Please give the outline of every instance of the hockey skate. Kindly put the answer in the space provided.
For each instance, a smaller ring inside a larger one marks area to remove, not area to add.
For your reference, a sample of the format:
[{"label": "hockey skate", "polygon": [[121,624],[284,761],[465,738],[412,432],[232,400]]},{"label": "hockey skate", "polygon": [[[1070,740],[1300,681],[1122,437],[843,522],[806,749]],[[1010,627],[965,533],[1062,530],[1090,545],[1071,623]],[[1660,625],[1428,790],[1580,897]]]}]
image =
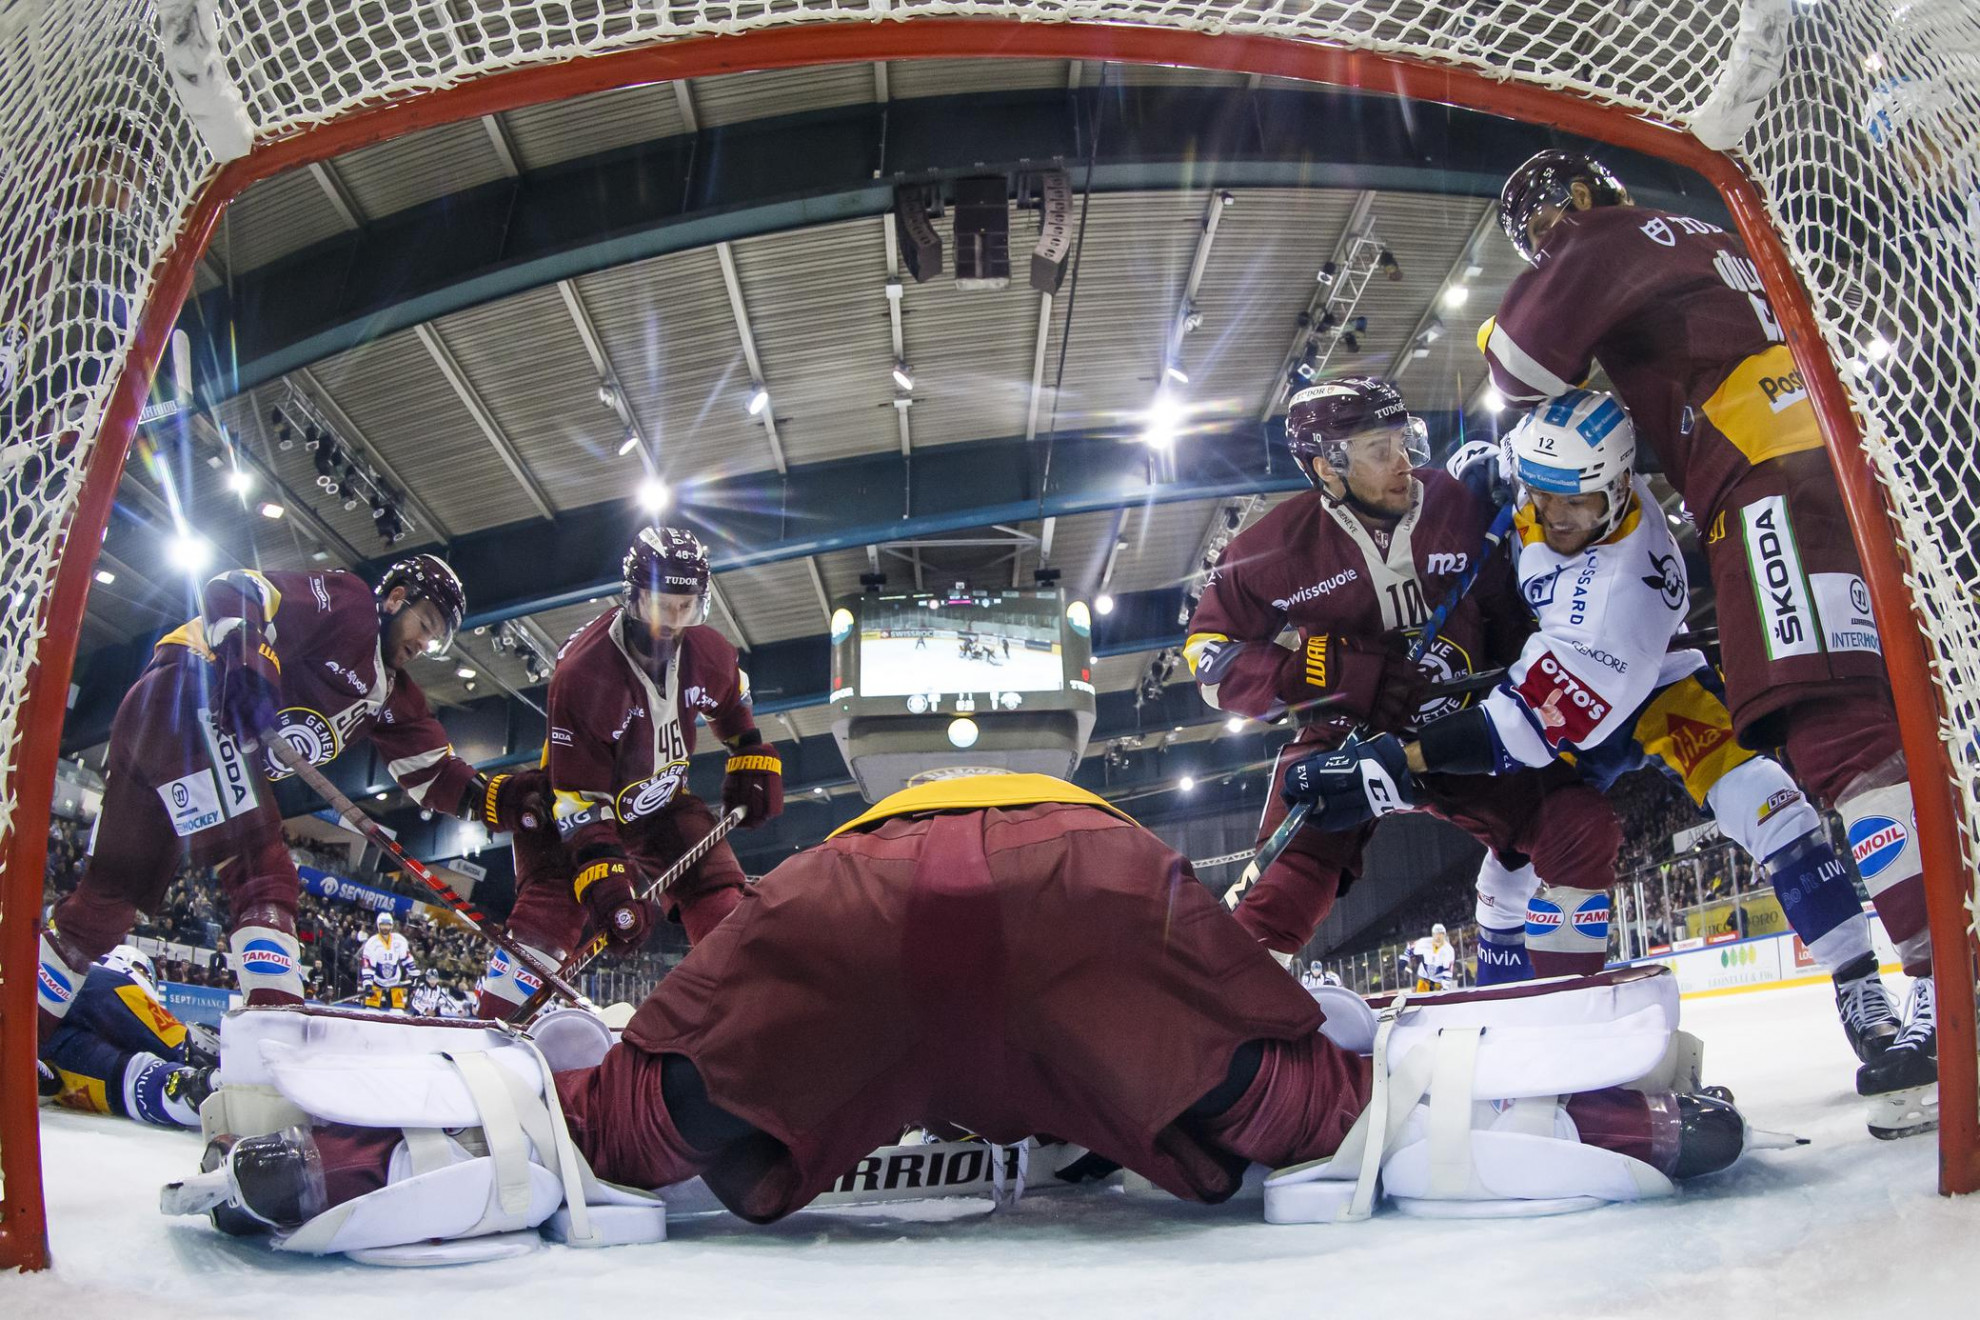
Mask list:
[{"label": "hockey skate", "polygon": [[325,1196],[314,1143],[307,1128],[293,1127],[282,1131],[244,1139],[227,1133],[207,1143],[199,1176],[165,1185],[161,1193],[161,1211],[167,1215],[209,1213],[216,1228],[232,1236],[256,1236],[295,1229],[323,1209]]},{"label": "hockey skate", "polygon": [[1930,976],[1913,980],[1903,1027],[1882,1055],[1858,1068],[1857,1092],[1869,1099],[1868,1128],[1872,1136],[1886,1140],[1931,1132],[1938,1128],[1938,1084],[1934,987]]},{"label": "hockey skate", "polygon": [[1861,1064],[1869,1064],[1881,1056],[1897,1037],[1900,1026],[1888,993],[1878,974],[1874,954],[1867,953],[1834,972],[1833,978],[1837,1013],[1851,1045]]}]

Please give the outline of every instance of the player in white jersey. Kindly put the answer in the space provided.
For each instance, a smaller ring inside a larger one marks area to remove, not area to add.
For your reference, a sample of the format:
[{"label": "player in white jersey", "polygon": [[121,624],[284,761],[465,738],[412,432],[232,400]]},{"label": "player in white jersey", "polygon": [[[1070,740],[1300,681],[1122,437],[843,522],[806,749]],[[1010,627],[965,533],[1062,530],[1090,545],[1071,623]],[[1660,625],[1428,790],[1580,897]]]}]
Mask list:
[{"label": "player in white jersey", "polygon": [[1433,923],[1430,934],[1415,941],[1411,949],[1416,975],[1415,989],[1419,992],[1458,989],[1456,950],[1448,938],[1446,927],[1441,923]]},{"label": "player in white jersey", "polygon": [[[1605,788],[1626,772],[1652,763],[1672,776],[1767,873],[1789,922],[1834,981],[1840,1019],[1868,1071],[1898,1032],[1895,1014],[1879,977],[1861,904],[1815,810],[1779,763],[1739,746],[1716,674],[1698,650],[1668,650],[1690,600],[1683,558],[1648,486],[1634,474],[1634,428],[1619,404],[1605,393],[1579,390],[1539,405],[1498,446],[1468,446],[1452,459],[1475,489],[1516,482],[1523,501],[1517,515],[1516,576],[1537,625],[1500,685],[1474,708],[1424,726],[1415,743],[1379,738],[1356,748],[1322,801],[1351,815],[1380,796],[1366,772],[1371,765],[1399,782],[1424,772],[1501,773],[1570,756],[1585,777]],[[1544,884],[1527,868],[1511,873],[1488,855],[1480,895],[1480,983],[1507,980],[1508,951],[1522,940],[1535,948],[1600,948],[1608,940],[1608,895]],[[1506,928],[1505,913],[1523,910],[1524,930]]]},{"label": "player in white jersey", "polygon": [[365,941],[361,954],[361,984],[366,1008],[387,1008],[401,1015],[407,1011],[409,994],[417,971],[408,940],[396,930],[396,923],[390,912],[380,912],[376,920],[376,932]]}]

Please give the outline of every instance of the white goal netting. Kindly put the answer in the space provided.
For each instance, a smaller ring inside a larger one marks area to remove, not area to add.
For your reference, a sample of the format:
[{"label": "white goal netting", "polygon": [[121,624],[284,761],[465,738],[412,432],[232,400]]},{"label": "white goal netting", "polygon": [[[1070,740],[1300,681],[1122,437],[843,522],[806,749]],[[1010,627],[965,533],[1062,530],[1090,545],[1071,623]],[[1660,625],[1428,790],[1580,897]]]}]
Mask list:
[{"label": "white goal netting", "polygon": [[[566,63],[650,43],[784,26],[954,18],[1129,25],[1203,34],[1256,34],[1377,52],[1575,93],[1623,112],[1692,129],[1746,167],[1807,290],[1859,415],[1866,450],[1894,515],[1937,679],[1942,733],[1962,814],[1969,914],[1980,834],[1980,612],[1972,585],[1980,580],[1980,461],[1973,456],[1980,382],[1980,7],[1968,0],[1045,0],[322,0],[0,0],[0,502],[0,841],[14,829],[23,795],[47,795],[49,784],[22,782],[16,762],[36,658],[51,636],[46,607],[92,451],[142,311],[195,201],[229,152],[294,136],[351,112],[522,67]],[[40,876],[0,876],[0,924],[34,920]],[[60,692],[34,709],[36,719],[60,719]],[[0,965],[0,978],[17,984],[25,969]]]}]

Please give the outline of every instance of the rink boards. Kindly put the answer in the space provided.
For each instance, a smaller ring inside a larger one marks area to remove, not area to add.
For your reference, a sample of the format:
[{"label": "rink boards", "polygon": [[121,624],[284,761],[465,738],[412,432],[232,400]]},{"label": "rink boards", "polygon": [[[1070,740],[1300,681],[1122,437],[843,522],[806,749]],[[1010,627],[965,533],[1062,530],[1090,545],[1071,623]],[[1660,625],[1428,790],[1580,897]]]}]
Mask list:
[{"label": "rink boards", "polygon": [[[1681,996],[1690,998],[1814,982],[1828,978],[1796,935],[1788,933],[1749,937],[1715,936],[1677,942],[1666,951],[1622,965],[1659,964],[1671,968],[1678,978]],[[1873,947],[1884,970],[1897,971],[1898,959],[1894,947],[1875,912],[1868,913]]]}]

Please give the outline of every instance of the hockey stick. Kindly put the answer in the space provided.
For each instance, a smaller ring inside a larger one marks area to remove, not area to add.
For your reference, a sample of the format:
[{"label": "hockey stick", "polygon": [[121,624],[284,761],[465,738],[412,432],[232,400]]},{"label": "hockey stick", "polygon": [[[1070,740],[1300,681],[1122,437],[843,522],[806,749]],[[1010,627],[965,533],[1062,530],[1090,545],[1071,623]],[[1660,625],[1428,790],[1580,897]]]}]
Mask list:
[{"label": "hockey stick", "polygon": [[[744,818],[744,807],[736,806],[727,811],[709,833],[686,850],[673,864],[638,895],[640,902],[652,902],[676,883]],[[609,945],[609,937],[602,933],[594,936],[582,949],[565,961],[558,974],[573,982]],[[546,983],[521,1004],[510,1020],[519,1024],[527,1024],[542,1007],[550,988]]]},{"label": "hockey stick", "polygon": [[544,994],[553,990],[581,1007],[590,1002],[561,976],[558,970],[497,930],[481,911],[415,859],[280,735],[269,731],[261,738],[273,756],[330,803],[344,823],[404,864],[408,871],[483,937],[544,979]]},{"label": "hockey stick", "polygon": [[[1420,662],[1452,613],[1476,581],[1486,563],[1510,531],[1514,520],[1514,504],[1502,505],[1485,534],[1480,550],[1455,582],[1446,597],[1430,615],[1407,655],[1411,664]],[[1315,805],[1309,800],[1296,803],[1276,829],[1258,849],[1253,861],[1221,898],[1226,907],[1233,910],[1256,879],[1275,862],[1309,818]],[[1340,746],[1347,747],[1361,740],[1367,731],[1364,723],[1350,732]]]}]

